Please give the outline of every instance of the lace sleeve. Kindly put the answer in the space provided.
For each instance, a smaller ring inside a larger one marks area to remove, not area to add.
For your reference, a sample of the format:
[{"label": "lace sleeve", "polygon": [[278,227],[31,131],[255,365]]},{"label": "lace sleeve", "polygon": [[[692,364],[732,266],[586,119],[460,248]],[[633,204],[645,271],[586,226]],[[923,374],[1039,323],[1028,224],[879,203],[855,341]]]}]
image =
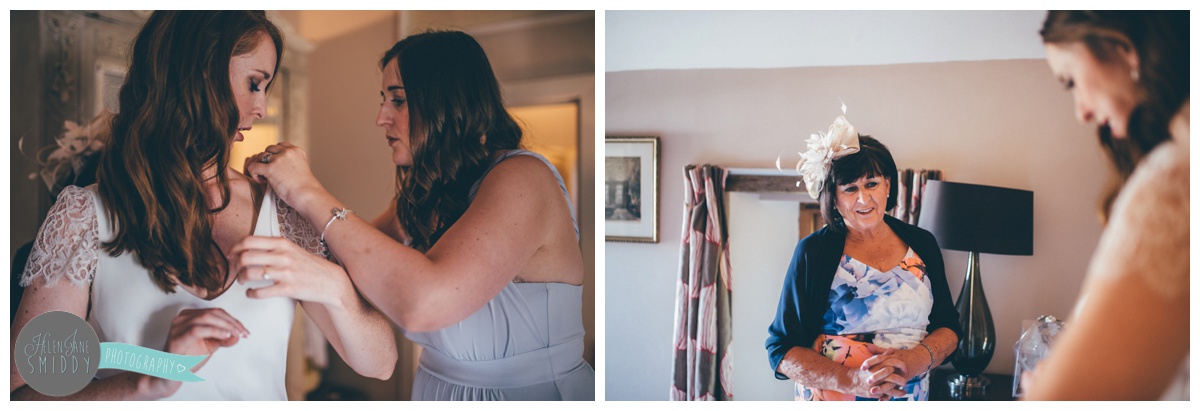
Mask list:
[{"label": "lace sleeve", "polygon": [[1136,277],[1167,298],[1187,298],[1189,289],[1189,209],[1190,162],[1185,150],[1171,143],[1165,143],[1151,152],[1136,169],[1113,205],[1111,217],[1091,262],[1090,275],[1101,277],[1129,275]]},{"label": "lace sleeve", "polygon": [[292,208],[276,196],[275,200],[281,235],[295,243],[307,251],[316,255],[324,257],[326,249],[320,242],[320,232],[315,229],[299,212]]},{"label": "lace sleeve", "polygon": [[20,281],[20,286],[27,287],[37,278],[42,278],[48,287],[57,283],[60,278],[66,277],[75,286],[89,285],[97,270],[99,241],[98,236],[98,225],[93,196],[84,188],[69,186],[62,191],[41,227],[34,243]]}]

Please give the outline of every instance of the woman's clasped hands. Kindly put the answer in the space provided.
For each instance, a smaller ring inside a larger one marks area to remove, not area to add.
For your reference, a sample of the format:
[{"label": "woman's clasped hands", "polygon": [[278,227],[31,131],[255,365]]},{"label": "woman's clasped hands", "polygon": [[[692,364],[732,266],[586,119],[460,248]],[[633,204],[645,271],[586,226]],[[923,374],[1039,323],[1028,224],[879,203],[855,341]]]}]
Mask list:
[{"label": "woman's clasped hands", "polygon": [[857,368],[851,372],[852,388],[848,393],[861,397],[872,398],[879,398],[882,402],[906,395],[905,385],[914,375],[910,375],[910,370],[920,370],[905,360],[904,350],[897,350],[892,348],[880,349],[872,345],[869,349],[875,355],[867,359]]}]

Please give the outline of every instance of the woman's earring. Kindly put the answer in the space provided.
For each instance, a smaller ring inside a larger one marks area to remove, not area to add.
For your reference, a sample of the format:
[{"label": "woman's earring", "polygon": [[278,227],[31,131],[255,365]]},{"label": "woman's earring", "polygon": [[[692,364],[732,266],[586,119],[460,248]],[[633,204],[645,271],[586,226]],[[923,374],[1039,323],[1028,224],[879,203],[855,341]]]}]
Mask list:
[{"label": "woman's earring", "polygon": [[1139,80],[1139,74],[1137,70],[1136,69],[1132,69],[1134,70],[1131,70],[1131,77],[1134,82],[1138,82]]}]

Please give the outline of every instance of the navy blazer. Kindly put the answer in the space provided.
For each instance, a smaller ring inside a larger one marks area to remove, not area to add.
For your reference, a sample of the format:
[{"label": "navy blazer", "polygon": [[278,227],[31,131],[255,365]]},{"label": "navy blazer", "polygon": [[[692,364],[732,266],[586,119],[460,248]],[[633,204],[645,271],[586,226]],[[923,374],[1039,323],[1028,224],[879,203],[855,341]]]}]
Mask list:
[{"label": "navy blazer", "polygon": [[[817,336],[821,334],[825,323],[823,317],[829,307],[829,294],[838,264],[844,252],[846,234],[833,231],[827,226],[799,241],[785,276],[776,316],[768,329],[769,335],[765,343],[771,368],[777,379],[786,380],[787,376],[775,371],[787,352],[793,347],[812,347]],[[956,310],[947,285],[942,254],[935,238],[930,232],[886,215],[883,221],[923,260],[932,289],[933,303],[927,331],[932,332],[939,328],[950,328],[961,340],[961,331]]]}]

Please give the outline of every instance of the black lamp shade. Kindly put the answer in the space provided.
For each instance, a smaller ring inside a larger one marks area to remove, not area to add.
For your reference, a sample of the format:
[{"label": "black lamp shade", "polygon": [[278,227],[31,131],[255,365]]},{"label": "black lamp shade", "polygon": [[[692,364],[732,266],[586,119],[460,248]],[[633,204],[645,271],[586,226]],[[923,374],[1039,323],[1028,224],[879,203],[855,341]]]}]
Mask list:
[{"label": "black lamp shade", "polygon": [[942,248],[961,251],[1008,255],[1033,255],[1033,192],[1029,191],[980,185],[929,180],[924,187],[919,226],[933,233]]}]

